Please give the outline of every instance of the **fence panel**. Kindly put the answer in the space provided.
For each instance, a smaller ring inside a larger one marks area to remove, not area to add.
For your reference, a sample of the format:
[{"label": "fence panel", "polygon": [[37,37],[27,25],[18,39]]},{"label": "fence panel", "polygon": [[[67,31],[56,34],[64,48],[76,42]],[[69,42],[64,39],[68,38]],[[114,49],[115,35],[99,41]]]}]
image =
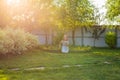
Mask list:
[{"label": "fence panel", "polygon": [[[110,30],[108,29],[102,34],[101,35],[98,39],[96,39],[94,43],[94,39],[91,33],[90,32],[82,31],[84,32],[83,37],[83,42],[84,46],[90,46],[94,47],[92,46],[99,47],[107,47],[107,43],[106,45],[104,38],[105,38],[105,33]],[[82,39],[81,30],[82,29],[78,28],[75,33],[75,45],[80,46],[82,46],[82,40],[81,42]],[[35,34],[39,37],[39,40],[41,44],[45,44],[45,34],[41,34],[43,33],[39,34]],[[52,35],[54,34],[51,33],[49,34],[48,35],[48,44],[52,44],[53,40],[53,36]],[[117,36],[118,34],[117,39],[117,47],[120,47],[120,32],[118,29],[117,31]],[[71,46],[72,44],[72,33],[70,32],[69,31],[68,35]]]}]

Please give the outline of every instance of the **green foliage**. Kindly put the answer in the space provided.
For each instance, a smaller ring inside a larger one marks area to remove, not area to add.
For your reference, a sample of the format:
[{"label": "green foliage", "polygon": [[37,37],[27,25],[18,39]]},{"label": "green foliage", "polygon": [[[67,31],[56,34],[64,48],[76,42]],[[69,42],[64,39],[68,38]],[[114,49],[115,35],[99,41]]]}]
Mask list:
[{"label": "green foliage", "polygon": [[110,31],[106,33],[105,37],[105,41],[107,45],[111,48],[115,48],[117,44],[117,37],[115,32],[112,32]]},{"label": "green foliage", "polygon": [[107,5],[107,17],[112,20],[113,19],[117,16],[119,16],[120,12],[119,8],[120,10],[120,6],[118,5],[120,5],[120,1],[118,0],[107,0],[106,7]]},{"label": "green foliage", "polygon": [[61,27],[62,29],[67,30],[65,29],[70,30],[74,31],[73,32],[72,39],[73,45],[75,45],[75,41],[74,38],[75,34],[75,30],[80,27],[83,27],[88,26],[92,24],[93,24],[94,20],[93,21],[94,14],[93,16],[94,12],[93,7],[89,1],[90,0],[64,0],[60,3],[62,4],[58,7],[58,13],[57,11],[58,17],[59,18],[55,21],[58,21],[57,25]]},{"label": "green foliage", "polygon": [[0,54],[15,53],[21,54],[23,52],[34,48],[38,46],[39,42],[36,36],[33,35],[29,33],[24,32],[23,30],[19,30],[18,28],[18,30],[8,29],[2,29],[4,30],[0,30]]},{"label": "green foliage", "polygon": [[59,20],[63,27],[65,26],[70,29],[76,29],[78,27],[89,25],[91,22],[92,24],[93,16],[94,12],[93,7],[88,0],[64,0],[64,2],[60,4],[63,5],[58,8],[59,9],[60,7],[60,12],[58,14],[60,15],[58,15],[60,20]]},{"label": "green foliage", "polygon": [[91,49],[91,47],[87,46],[86,47],[76,46],[70,46],[70,51],[77,52],[84,51],[84,52],[92,50]]},{"label": "green foliage", "polygon": [[0,70],[0,80],[9,80],[7,76],[5,75],[3,70]]}]

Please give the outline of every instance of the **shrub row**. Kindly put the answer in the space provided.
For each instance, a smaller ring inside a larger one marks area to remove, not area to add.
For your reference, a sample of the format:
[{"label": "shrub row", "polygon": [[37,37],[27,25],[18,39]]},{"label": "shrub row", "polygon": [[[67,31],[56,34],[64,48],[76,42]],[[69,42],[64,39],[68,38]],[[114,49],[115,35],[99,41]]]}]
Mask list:
[{"label": "shrub row", "polygon": [[1,29],[0,32],[0,54],[5,54],[9,53],[20,54],[25,51],[32,49],[36,47],[38,47],[39,43],[38,38],[37,40],[37,36],[35,36],[29,33],[24,31],[25,30],[16,29],[18,30],[10,29]]}]

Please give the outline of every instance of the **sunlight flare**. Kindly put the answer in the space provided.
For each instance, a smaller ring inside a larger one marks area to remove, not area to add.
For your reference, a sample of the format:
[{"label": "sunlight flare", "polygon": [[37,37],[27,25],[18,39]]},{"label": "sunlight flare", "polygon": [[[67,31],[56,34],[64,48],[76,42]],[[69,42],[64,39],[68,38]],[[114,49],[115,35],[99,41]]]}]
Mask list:
[{"label": "sunlight flare", "polygon": [[20,4],[20,0],[6,0],[8,5],[16,5]]}]

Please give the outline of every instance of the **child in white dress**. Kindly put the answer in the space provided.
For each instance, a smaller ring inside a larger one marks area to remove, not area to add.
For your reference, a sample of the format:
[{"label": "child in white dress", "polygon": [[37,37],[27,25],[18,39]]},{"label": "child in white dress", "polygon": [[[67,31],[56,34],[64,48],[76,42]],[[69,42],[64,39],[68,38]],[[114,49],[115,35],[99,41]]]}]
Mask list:
[{"label": "child in white dress", "polygon": [[68,35],[64,35],[63,40],[61,42],[61,52],[64,53],[68,53],[69,51],[69,42],[67,36]]}]

